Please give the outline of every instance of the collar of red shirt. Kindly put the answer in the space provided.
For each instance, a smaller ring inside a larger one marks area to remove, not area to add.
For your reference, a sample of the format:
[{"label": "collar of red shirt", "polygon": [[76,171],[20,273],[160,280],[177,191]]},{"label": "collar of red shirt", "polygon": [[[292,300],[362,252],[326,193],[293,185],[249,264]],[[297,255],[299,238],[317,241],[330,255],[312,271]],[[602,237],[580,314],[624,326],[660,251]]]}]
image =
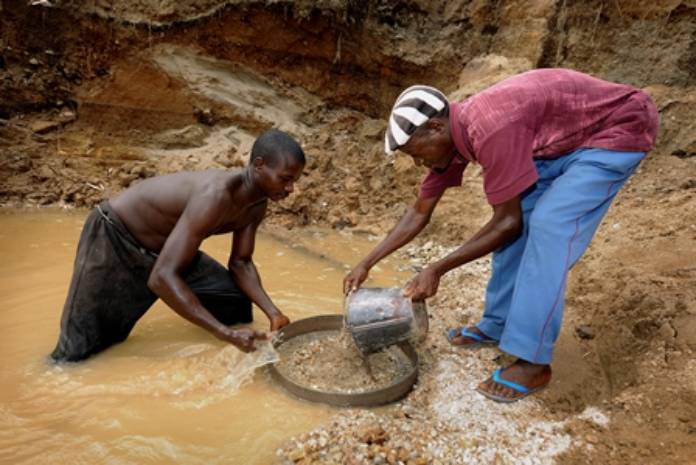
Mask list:
[{"label": "collar of red shirt", "polygon": [[476,162],[476,158],[468,135],[466,122],[462,114],[464,107],[463,103],[457,102],[450,102],[449,107],[449,117],[450,133],[458,153],[467,161]]}]

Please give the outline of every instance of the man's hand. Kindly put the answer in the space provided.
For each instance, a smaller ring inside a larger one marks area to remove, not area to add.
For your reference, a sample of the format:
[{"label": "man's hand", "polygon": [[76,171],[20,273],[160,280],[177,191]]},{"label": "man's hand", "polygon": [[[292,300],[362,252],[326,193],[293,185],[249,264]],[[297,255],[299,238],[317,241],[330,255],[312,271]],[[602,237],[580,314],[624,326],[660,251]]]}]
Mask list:
[{"label": "man's hand", "polygon": [[255,343],[256,340],[268,340],[268,334],[259,331],[255,331],[251,329],[232,329],[228,328],[224,333],[220,335],[220,339],[225,341],[231,343],[244,352],[251,352],[256,350]]},{"label": "man's hand", "polygon": [[357,265],[344,279],[343,284],[343,289],[345,296],[350,292],[359,288],[361,284],[365,281],[368,275],[368,270],[365,266],[361,265]]},{"label": "man's hand", "polygon": [[270,331],[276,331],[289,324],[290,320],[284,315],[280,314],[275,316],[270,319]]},{"label": "man's hand", "polygon": [[403,291],[403,295],[417,301],[431,297],[436,294],[439,284],[441,275],[432,268],[426,267],[411,280],[406,286]]}]

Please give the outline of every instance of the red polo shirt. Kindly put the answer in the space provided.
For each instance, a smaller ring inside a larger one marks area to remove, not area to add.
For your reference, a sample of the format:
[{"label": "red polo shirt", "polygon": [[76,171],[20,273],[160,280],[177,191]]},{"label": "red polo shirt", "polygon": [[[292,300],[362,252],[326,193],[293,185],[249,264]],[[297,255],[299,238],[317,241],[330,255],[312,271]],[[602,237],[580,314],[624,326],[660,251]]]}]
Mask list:
[{"label": "red polo shirt", "polygon": [[538,177],[533,162],[534,158],[557,158],[581,148],[600,148],[617,151],[647,152],[654,146],[658,125],[658,113],[653,101],[646,93],[630,86],[608,82],[575,71],[563,69],[539,69],[513,76],[459,103],[450,103],[450,131],[458,153],[444,173],[429,172],[421,182],[419,198],[437,197],[448,188],[461,184],[463,172],[469,161],[479,163],[483,170],[484,189],[489,203],[495,205],[510,200],[536,182]]}]

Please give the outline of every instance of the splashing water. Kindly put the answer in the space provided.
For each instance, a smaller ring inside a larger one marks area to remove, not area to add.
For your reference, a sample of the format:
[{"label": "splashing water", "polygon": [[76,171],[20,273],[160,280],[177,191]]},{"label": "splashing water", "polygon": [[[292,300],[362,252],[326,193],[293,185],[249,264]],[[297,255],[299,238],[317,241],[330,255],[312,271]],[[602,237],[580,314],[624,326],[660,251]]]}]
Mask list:
[{"label": "splashing water", "polygon": [[115,370],[106,380],[101,373],[98,382],[93,382],[89,372],[77,375],[71,366],[54,366],[47,368],[44,373],[34,373],[32,377],[38,381],[33,392],[57,393],[70,397],[90,397],[103,394],[128,396],[137,395],[171,399],[172,405],[182,408],[201,408],[236,394],[244,384],[252,380],[256,369],[279,360],[278,354],[270,341],[258,341],[256,351],[249,353],[242,352],[233,346],[218,347],[211,344],[199,344],[186,347],[178,351],[170,358],[149,359],[144,357],[128,357],[129,371]]}]

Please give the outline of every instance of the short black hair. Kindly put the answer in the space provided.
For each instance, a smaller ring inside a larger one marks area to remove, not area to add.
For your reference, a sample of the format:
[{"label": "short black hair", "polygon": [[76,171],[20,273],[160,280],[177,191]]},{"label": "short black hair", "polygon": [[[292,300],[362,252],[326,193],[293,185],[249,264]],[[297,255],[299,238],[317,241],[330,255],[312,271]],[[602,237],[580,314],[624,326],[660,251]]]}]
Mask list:
[{"label": "short black hair", "polygon": [[273,166],[277,163],[281,156],[290,157],[302,165],[306,164],[306,160],[304,152],[298,142],[288,134],[278,129],[270,129],[261,134],[253,144],[249,161],[249,165],[253,163],[255,159],[262,158],[265,163]]}]

